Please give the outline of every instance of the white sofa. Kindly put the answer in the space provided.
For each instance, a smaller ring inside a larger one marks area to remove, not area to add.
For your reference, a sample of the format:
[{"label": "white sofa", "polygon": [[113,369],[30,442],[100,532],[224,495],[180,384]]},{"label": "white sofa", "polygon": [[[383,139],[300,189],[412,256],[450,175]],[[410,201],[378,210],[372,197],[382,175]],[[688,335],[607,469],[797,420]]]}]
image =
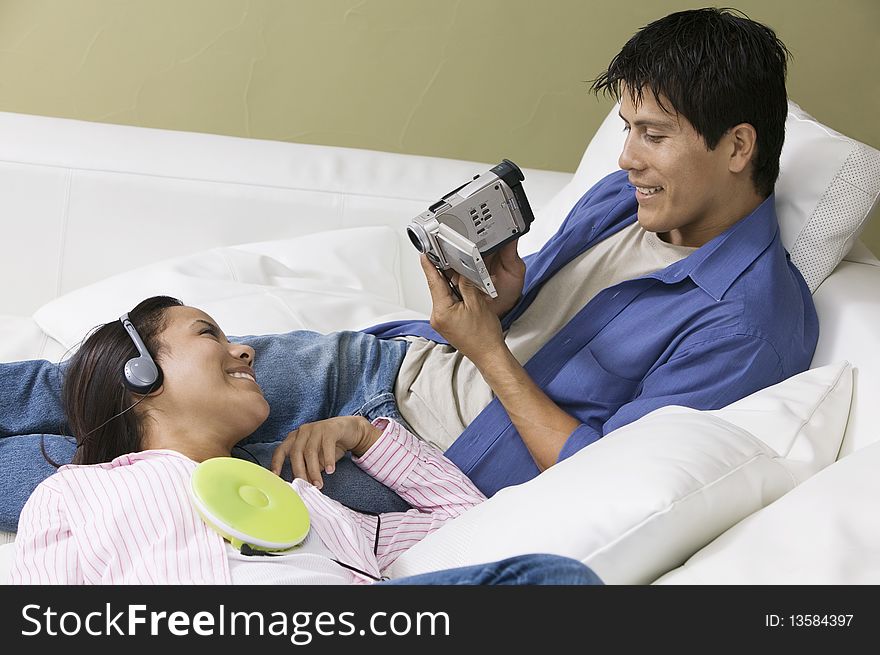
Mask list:
[{"label": "white sofa", "polygon": [[[880,582],[880,529],[873,501],[880,492],[875,470],[880,452],[880,263],[856,238],[876,205],[880,179],[880,153],[830,131],[792,105],[777,200],[784,241],[813,286],[822,329],[810,376],[714,416],[672,408],[622,429],[523,486],[504,491],[442,529],[400,561],[398,575],[525,550],[545,550],[578,556],[611,583],[740,582]],[[62,359],[91,326],[114,318],[145,296],[164,291],[212,313],[228,334],[267,333],[303,328],[325,331],[360,328],[396,317],[426,317],[430,310],[428,291],[403,225],[442,194],[497,162],[482,163],[100,124],[0,112],[0,201],[4,254],[0,261],[0,362],[34,358]],[[575,174],[524,169],[526,190],[537,216],[531,232],[522,239],[520,253],[534,252],[551,235],[578,197],[615,165],[622,138],[614,109],[595,136]],[[591,507],[557,533],[557,524],[539,525],[543,506],[585,501],[570,492],[587,483]],[[683,460],[666,465],[664,455],[674,446],[693,465],[681,490],[668,476]],[[5,580],[14,545],[0,546],[0,580]],[[829,204],[838,194],[849,209],[843,219]]]}]

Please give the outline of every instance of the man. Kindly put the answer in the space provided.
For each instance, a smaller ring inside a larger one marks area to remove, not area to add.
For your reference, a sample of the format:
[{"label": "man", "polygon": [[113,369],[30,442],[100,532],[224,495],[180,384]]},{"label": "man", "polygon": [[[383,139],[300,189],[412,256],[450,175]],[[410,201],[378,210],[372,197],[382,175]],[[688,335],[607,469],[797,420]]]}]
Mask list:
[{"label": "man", "polygon": [[[808,288],[781,244],[773,200],[787,108],[785,85],[787,50],[769,28],[726,10],[704,9],[676,13],[645,26],[627,43],[592,87],[619,99],[621,120],[628,133],[617,171],[598,183],[576,204],[558,231],[539,252],[521,260],[514,242],[487,259],[499,297],[491,301],[463,279],[457,280],[463,300],[455,298],[438,272],[422,258],[434,306],[430,322],[384,324],[365,331],[321,335],[305,332],[242,339],[255,347],[257,377],[272,408],[269,419],[249,441],[270,444],[297,427],[275,452],[275,469],[290,456],[294,474],[325,485],[327,494],[377,511],[396,508],[393,502],[371,495],[343,460],[335,475],[321,476],[336,466],[321,457],[322,420],[341,413],[399,418],[419,436],[436,444],[487,494],[526,480],[607,434],[659,407],[676,403],[700,409],[718,408],[808,368],[818,337],[818,321]],[[0,380],[29,379],[29,392],[0,400],[0,436],[58,431],[64,416],[52,402],[59,377],[43,364],[32,362],[0,367]],[[17,445],[13,457],[20,462],[26,459]],[[27,408],[41,402],[42,412]]]},{"label": "man", "polygon": [[807,369],[818,337],[818,321],[808,288],[781,245],[772,192],[778,175],[787,106],[785,83],[787,51],[769,28],[724,10],[704,9],[673,14],[644,27],[624,47],[592,87],[618,98],[627,140],[618,162],[622,170],[603,179],[579,201],[555,236],[523,268],[511,247],[492,263],[499,272],[500,297],[491,302],[464,279],[460,280],[463,302],[457,302],[438,273],[422,259],[433,301],[432,332],[416,324],[380,326],[372,331],[379,336],[420,335],[408,348],[395,389],[402,416],[421,435],[445,440],[446,453],[488,496],[504,486],[522,482],[610,432],[657,408],[673,404],[713,410]]}]

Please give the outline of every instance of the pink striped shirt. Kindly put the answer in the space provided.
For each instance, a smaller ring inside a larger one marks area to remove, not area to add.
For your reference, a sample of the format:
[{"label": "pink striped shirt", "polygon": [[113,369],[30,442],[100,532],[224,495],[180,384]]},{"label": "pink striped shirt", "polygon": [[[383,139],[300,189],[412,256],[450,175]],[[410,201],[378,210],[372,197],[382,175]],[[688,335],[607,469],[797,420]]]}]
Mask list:
[{"label": "pink striped shirt", "polygon": [[[14,584],[230,584],[230,573],[224,540],[201,520],[188,499],[187,487],[196,462],[173,450],[150,450],[121,456],[106,464],[64,466],[38,486],[25,505],[20,518],[10,582]],[[382,514],[377,550],[374,554],[377,518],[355,512],[322,494],[316,487],[298,478],[292,484],[309,510],[311,527],[338,560],[379,577],[403,552],[450,519],[486,499],[467,477],[434,447],[421,441],[392,419],[378,419],[373,423],[384,432],[363,457],[354,460],[363,470],[392,489],[416,509]],[[372,582],[367,577],[355,574],[356,582]]]}]

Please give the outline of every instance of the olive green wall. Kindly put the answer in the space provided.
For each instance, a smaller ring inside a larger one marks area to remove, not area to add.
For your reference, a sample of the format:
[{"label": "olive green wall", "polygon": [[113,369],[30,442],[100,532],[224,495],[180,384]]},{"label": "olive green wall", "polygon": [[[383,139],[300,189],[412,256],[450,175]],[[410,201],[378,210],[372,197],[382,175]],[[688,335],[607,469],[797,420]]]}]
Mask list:
[{"label": "olive green wall", "polygon": [[[671,11],[702,6],[702,2],[631,0],[244,0],[0,0],[0,110],[279,140],[337,145],[487,161],[508,157],[527,167],[573,171],[588,140],[611,105],[588,95],[585,82],[599,73],[627,38],[642,25]],[[880,2],[876,0],[740,0],[729,3],[774,28],[794,54],[789,77],[789,96],[826,125],[880,149]],[[875,220],[862,238],[880,255],[880,227]]]}]

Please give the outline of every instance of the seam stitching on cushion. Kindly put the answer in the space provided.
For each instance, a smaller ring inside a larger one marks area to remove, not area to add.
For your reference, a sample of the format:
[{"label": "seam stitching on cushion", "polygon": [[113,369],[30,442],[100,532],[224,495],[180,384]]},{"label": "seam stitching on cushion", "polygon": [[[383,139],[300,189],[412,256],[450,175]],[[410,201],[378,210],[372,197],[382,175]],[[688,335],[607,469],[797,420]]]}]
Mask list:
[{"label": "seam stitching on cushion", "polygon": [[275,189],[335,195],[344,195],[354,197],[376,198],[411,201],[420,203],[433,201],[437,196],[424,197],[406,196],[391,196],[384,194],[374,194],[362,192],[351,192],[340,189],[318,189],[313,187],[293,186],[274,184],[264,184],[223,179],[215,179],[199,177],[186,177],[161,174],[97,168],[79,167],[71,167],[59,164],[22,161],[7,159],[0,159],[0,163],[6,163],[15,165],[40,167],[82,172],[126,175],[130,176],[212,184],[221,184],[268,189]]},{"label": "seam stitching on cushion", "polygon": [[[771,447],[765,442],[757,437],[753,433],[739,425],[732,422],[715,414],[711,413],[707,415],[715,422],[720,422],[725,424],[728,429],[735,432],[751,443],[768,457],[779,464],[792,482],[795,487],[799,484],[797,479],[785,465],[779,461],[785,459],[775,449]],[[696,412],[701,410],[692,410]]]},{"label": "seam stitching on cushion", "polygon": [[[601,548],[588,555],[585,559],[594,557],[613,547],[657,516],[667,514],[674,508],[695,495],[718,484],[748,465],[762,457],[775,464],[783,471],[796,487],[797,481],[786,468],[778,461],[779,457],[770,457],[764,452],[756,454],[735,468],[728,471],[721,476],[697,489],[670,503],[664,508],[653,513]],[[759,510],[753,510],[752,514]],[[760,509],[767,505],[762,505]]]},{"label": "seam stitching on cushion", "polygon": [[821,131],[825,133],[826,135],[835,139],[841,139],[852,143],[854,140],[831,129],[819,122],[814,118],[807,118],[797,115],[790,110],[787,115],[787,116],[798,122],[811,124]]},{"label": "seam stitching on cushion", "polygon": [[67,177],[61,218],[60,241],[60,246],[58,258],[58,267],[56,279],[55,297],[61,296],[63,271],[66,248],[67,229],[69,218],[69,210],[73,173],[73,169],[67,168]]},{"label": "seam stitching on cushion", "polygon": [[392,234],[394,249],[393,256],[393,263],[392,268],[397,291],[397,305],[409,308],[405,302],[402,284],[401,254],[399,241]]},{"label": "seam stitching on cushion", "polygon": [[230,275],[233,281],[238,282],[242,282],[238,277],[227,254],[223,248],[220,248],[215,251],[220,255],[221,259]]},{"label": "seam stitching on cushion", "polygon": [[[839,371],[833,382],[826,388],[821,397],[815,404],[806,419],[802,420],[795,433],[795,437],[803,430],[804,426],[808,424],[819,408],[827,398],[838,386],[844,373],[848,368],[844,365]],[[782,456],[787,458],[793,447],[796,439],[793,439],[787,450]]]},{"label": "seam stitching on cushion", "polygon": [[263,287],[262,291],[264,295],[272,299],[273,302],[283,307],[294,320],[298,321],[300,325],[307,325],[308,323],[304,321],[302,315],[298,312],[283,298],[273,291],[271,287]]}]

